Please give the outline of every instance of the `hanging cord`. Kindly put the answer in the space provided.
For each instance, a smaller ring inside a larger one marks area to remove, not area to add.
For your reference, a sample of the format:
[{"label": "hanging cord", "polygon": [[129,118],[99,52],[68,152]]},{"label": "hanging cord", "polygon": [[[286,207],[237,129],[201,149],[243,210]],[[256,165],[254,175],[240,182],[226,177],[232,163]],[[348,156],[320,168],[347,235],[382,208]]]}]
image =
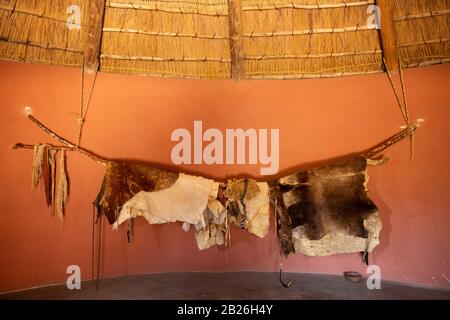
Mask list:
[{"label": "hanging cord", "polygon": [[76,146],[78,148],[80,143],[82,131],[82,128],[84,123],[83,119],[84,99],[84,80],[85,76],[84,61],[84,54],[83,57],[81,75],[81,79],[80,98],[80,108],[78,120],[79,122],[79,128]]},{"label": "hanging cord", "polygon": [[92,280],[96,279],[95,278],[95,233],[96,215],[96,209],[94,205],[92,207],[93,211],[92,209],[92,240],[91,253],[92,271]]},{"label": "hanging cord", "polygon": [[100,274],[101,258],[101,252],[102,234],[102,215],[100,215],[99,218],[99,227],[98,238],[98,242],[97,265],[96,284],[96,290],[98,290],[100,278]]},{"label": "hanging cord", "polygon": [[403,105],[406,122],[410,125],[410,120],[408,106],[406,92],[405,84],[404,83],[403,70],[399,56],[397,56],[398,58],[398,64],[400,79],[401,86],[403,99]]},{"label": "hanging cord", "polygon": [[[409,113],[407,107],[403,102],[402,104],[402,100],[397,90],[395,85],[391,74],[388,68],[385,60],[383,56],[382,61],[392,88],[395,96],[402,115],[406,125],[410,127],[409,118]],[[403,81],[401,81],[402,83],[402,87],[403,97],[405,97]],[[401,79],[403,78],[401,75]]]},{"label": "hanging cord", "polygon": [[84,104],[84,86],[85,78],[84,57],[83,59],[83,63],[81,79],[81,83],[80,104],[80,111],[78,120],[79,122],[79,128],[76,146],[76,148],[79,148],[82,136],[82,132],[83,128],[89,108],[96,81],[98,72],[98,70],[97,69],[94,73],[94,77],[89,91],[89,96],[85,107]]},{"label": "hanging cord", "polygon": [[[410,122],[410,118],[407,98],[406,91],[403,74],[403,70],[400,59],[399,55],[397,55],[398,61],[398,65],[399,75],[401,86],[401,98],[395,85],[391,74],[387,66],[385,59],[383,57],[383,64],[387,74],[390,83],[396,98],[399,107],[405,123],[405,127],[404,125],[403,128],[412,128],[413,124]],[[412,161],[414,157],[414,142],[415,132],[413,131],[410,136],[410,160]],[[424,120],[420,119],[421,121],[418,120],[419,123]]]},{"label": "hanging cord", "polygon": [[[401,65],[400,57],[401,56],[397,55],[398,61],[400,80],[402,88],[404,108],[405,115],[408,123],[408,126],[411,126],[408,107],[407,97],[406,92],[406,88],[404,83],[403,70],[403,69]],[[410,160],[412,161],[414,158],[414,152],[415,136],[415,132],[414,132],[410,135],[409,139],[410,143]]]}]

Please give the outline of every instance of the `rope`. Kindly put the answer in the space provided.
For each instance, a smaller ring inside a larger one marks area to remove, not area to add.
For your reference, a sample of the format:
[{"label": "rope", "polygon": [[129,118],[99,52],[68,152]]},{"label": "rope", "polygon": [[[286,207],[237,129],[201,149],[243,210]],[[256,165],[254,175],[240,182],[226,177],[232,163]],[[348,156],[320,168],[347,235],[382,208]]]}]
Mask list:
[{"label": "rope", "polygon": [[[382,61],[390,82],[392,88],[396,97],[397,101],[407,129],[411,130],[410,136],[410,160],[412,161],[414,157],[414,144],[415,130],[419,124],[418,123],[414,125],[410,123],[410,118],[407,98],[403,72],[402,64],[400,56],[399,45],[396,40],[397,54],[397,59],[399,75],[401,87],[402,95],[402,100],[395,86],[391,75],[388,67],[384,58],[384,51]],[[432,13],[430,9],[430,16],[433,16],[433,11]],[[394,27],[394,36],[396,32],[396,30]],[[408,19],[408,15],[404,18]],[[395,38],[398,39],[398,37]]]},{"label": "rope", "polygon": [[84,105],[84,81],[85,75],[84,60],[84,56],[83,58],[83,63],[81,79],[80,105],[79,124],[79,128],[76,146],[76,148],[79,148],[82,136],[83,127],[86,120],[87,113],[89,109],[90,104],[96,81],[98,72],[98,70],[95,71],[94,76],[91,87],[89,91],[89,96],[86,104],[86,108]]},{"label": "rope", "polygon": [[84,66],[85,64],[84,59],[84,55],[83,57],[83,61],[81,73],[81,83],[80,102],[79,122],[79,129],[76,147],[78,148],[80,143],[82,131],[83,123],[83,116],[84,100],[83,102],[84,96]]},{"label": "rope", "polygon": [[95,233],[96,215],[96,209],[94,205],[92,207],[92,240],[91,252],[92,274],[92,280],[96,279],[95,278]]},{"label": "rope", "polygon": [[95,281],[96,286],[96,290],[98,290],[100,279],[100,274],[101,256],[101,250],[102,238],[101,240],[102,234],[102,215],[100,215],[99,219],[99,223],[98,242],[98,247],[97,266],[96,283]]},{"label": "rope", "polygon": [[402,68],[400,59],[399,55],[397,55],[398,59],[398,64],[400,79],[401,86],[403,99],[404,112],[407,123],[410,124],[409,117],[408,102],[407,104],[406,90],[404,82],[403,72],[403,68]]},{"label": "rope", "polygon": [[[399,52],[397,56],[398,60],[399,72],[402,89],[403,99],[404,111],[406,119],[407,122],[409,126],[411,126],[409,113],[408,104],[406,93],[406,89],[405,87],[403,73],[403,69],[401,65],[400,57],[400,53]],[[410,135],[409,139],[410,143],[410,160],[411,162],[414,158],[414,154],[415,134],[414,132]]]},{"label": "rope", "polygon": [[[395,96],[402,115],[406,125],[409,126],[409,116],[407,110],[405,113],[405,108],[398,93],[391,74],[388,68],[385,60],[383,56],[382,61],[388,77],[391,86],[393,90]],[[402,84],[402,91],[404,91],[403,88],[403,81]]]},{"label": "rope", "polygon": [[[391,74],[388,68],[384,56],[382,61],[388,77],[390,83],[396,98],[399,107],[406,126],[408,129],[414,126],[410,121],[410,117],[407,98],[402,66],[399,54],[397,54],[399,75],[401,87],[401,97],[397,90],[395,85]],[[410,160],[413,161],[414,157],[415,130],[412,130],[410,136]]]}]

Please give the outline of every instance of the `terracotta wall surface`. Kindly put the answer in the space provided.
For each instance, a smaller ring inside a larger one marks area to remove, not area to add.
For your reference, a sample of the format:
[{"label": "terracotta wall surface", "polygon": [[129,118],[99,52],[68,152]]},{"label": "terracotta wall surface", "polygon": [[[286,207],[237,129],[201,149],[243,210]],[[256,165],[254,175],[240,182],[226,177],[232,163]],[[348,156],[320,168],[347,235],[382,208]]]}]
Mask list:
[{"label": "terracotta wall surface", "polygon": [[[194,120],[202,120],[204,128],[280,128],[280,175],[312,165],[322,160],[362,150],[397,132],[403,123],[387,78],[383,75],[300,81],[200,81],[151,78],[100,73],[97,80],[85,126],[82,145],[103,155],[114,158],[138,159],[171,166],[171,132],[178,127],[192,129]],[[75,140],[77,135],[80,87],[80,70],[40,65],[0,62],[0,292],[67,281],[67,265],[80,265],[83,279],[92,278],[92,201],[99,190],[104,168],[81,154],[69,153],[67,166],[70,177],[70,198],[65,220],[63,224],[46,208],[42,189],[31,189],[32,150],[10,150],[14,143],[55,142],[24,117],[23,106],[31,106],[34,115],[63,136]],[[423,118],[427,120],[415,136],[414,161],[409,160],[409,141],[404,141],[384,153],[390,160],[386,165],[369,168],[370,179],[369,184],[370,195],[378,206],[383,223],[381,242],[370,257],[372,263],[381,266],[382,279],[449,288],[450,268],[450,169],[449,127],[450,113],[450,64],[405,71],[405,76],[412,119]],[[144,219],[136,219],[133,241],[129,246],[126,240],[126,225],[114,232],[105,222],[103,236],[102,272],[104,277],[161,272],[254,270],[263,271],[278,271],[280,261],[273,223],[266,238],[260,239],[243,230],[233,228],[231,248],[215,248],[198,252],[192,231],[184,234],[179,223],[163,225],[148,225]],[[285,271],[338,274],[348,270],[366,271],[359,254],[346,254],[327,257],[308,257],[298,254],[282,260]],[[183,165],[184,170],[220,179],[242,174],[258,177],[259,165]]]}]

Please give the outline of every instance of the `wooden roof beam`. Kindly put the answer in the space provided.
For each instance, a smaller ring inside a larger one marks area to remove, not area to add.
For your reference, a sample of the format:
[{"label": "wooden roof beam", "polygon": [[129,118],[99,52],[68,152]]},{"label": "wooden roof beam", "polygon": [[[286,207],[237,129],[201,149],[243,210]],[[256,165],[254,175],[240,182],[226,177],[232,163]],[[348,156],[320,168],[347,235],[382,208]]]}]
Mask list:
[{"label": "wooden roof beam", "polygon": [[380,20],[380,31],[381,45],[386,65],[389,71],[394,71],[398,70],[399,64],[398,66],[399,61],[398,57],[395,25],[394,18],[393,14],[394,4],[393,0],[377,0],[376,3],[379,8]]},{"label": "wooden roof beam", "polygon": [[239,80],[243,78],[244,74],[244,53],[242,33],[242,0],[228,0],[229,22],[230,54],[231,52],[231,78],[235,80]]},{"label": "wooden roof beam", "polygon": [[87,73],[92,74],[99,70],[100,63],[101,43],[102,35],[103,23],[105,7],[105,0],[89,0],[88,3],[88,21],[86,25],[86,41],[84,53],[84,68]]}]

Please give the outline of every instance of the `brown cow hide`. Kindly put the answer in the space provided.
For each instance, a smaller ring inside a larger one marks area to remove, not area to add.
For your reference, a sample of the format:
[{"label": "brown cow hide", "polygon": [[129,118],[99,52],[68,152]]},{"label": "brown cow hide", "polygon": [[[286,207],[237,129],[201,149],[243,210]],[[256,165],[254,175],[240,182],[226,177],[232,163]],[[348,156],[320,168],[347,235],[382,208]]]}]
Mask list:
[{"label": "brown cow hide", "polygon": [[206,222],[204,216],[212,190],[216,191],[215,197],[217,194],[217,189],[215,187],[218,183],[206,178],[180,173],[177,179],[171,186],[164,189],[152,191],[141,191],[134,196],[122,206],[116,221],[113,226],[115,228],[128,219],[142,216],[151,224],[157,224],[180,221],[206,228]]},{"label": "brown cow hide", "polygon": [[141,164],[137,164],[128,162],[111,162],[107,163],[105,175],[102,184],[101,189],[94,203],[100,215],[104,214],[111,225],[115,222],[123,205],[134,196],[141,191],[157,191],[165,189],[174,184],[177,180],[179,175],[178,173]]},{"label": "brown cow hide", "polygon": [[367,163],[364,157],[356,157],[348,160],[283,177],[271,186],[272,202],[276,202],[276,210],[278,217],[280,243],[285,253],[299,252],[312,256],[321,256],[347,252],[370,251],[377,245],[381,225],[376,206],[368,197],[366,187],[367,178],[366,167]]}]

